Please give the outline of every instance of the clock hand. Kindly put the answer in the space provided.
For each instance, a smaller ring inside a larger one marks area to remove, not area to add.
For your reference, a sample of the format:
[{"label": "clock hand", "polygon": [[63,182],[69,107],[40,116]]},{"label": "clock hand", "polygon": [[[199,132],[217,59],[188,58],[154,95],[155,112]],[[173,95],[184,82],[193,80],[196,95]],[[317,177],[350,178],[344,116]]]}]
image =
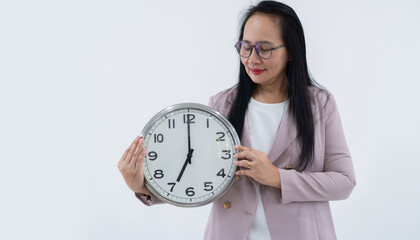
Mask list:
[{"label": "clock hand", "polygon": [[187,164],[191,164],[192,152],[193,154],[194,149],[191,148],[191,144],[190,129],[190,122],[191,124],[190,116],[191,115],[187,114],[187,125],[188,143],[188,152],[186,161],[185,161],[180,173],[179,173],[178,177],[176,181],[179,182],[186,168]]},{"label": "clock hand", "polygon": [[191,164],[192,152],[193,154],[194,149],[191,149],[187,155],[187,157],[186,161],[185,161],[180,173],[179,173],[178,177],[176,181],[179,182],[186,168],[187,164]]},{"label": "clock hand", "polygon": [[187,124],[188,140],[188,153],[190,153],[191,149],[191,145],[190,130],[190,116],[191,115],[187,114]]}]

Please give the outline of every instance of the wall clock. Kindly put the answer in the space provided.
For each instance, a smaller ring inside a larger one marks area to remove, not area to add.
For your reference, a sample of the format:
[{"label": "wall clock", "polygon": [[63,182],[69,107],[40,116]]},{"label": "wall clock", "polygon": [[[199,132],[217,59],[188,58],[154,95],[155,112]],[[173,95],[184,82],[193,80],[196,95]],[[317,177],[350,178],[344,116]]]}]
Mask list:
[{"label": "wall clock", "polygon": [[180,207],[193,207],[205,205],[213,201],[225,193],[234,182],[236,168],[234,155],[238,151],[233,147],[240,144],[239,138],[234,128],[224,116],[215,110],[205,105],[193,103],[184,103],[170,106],[157,113],[146,125],[141,134],[145,142],[144,147],[148,150],[143,165],[143,170],[146,181],[146,187],[157,197],[163,201]]}]

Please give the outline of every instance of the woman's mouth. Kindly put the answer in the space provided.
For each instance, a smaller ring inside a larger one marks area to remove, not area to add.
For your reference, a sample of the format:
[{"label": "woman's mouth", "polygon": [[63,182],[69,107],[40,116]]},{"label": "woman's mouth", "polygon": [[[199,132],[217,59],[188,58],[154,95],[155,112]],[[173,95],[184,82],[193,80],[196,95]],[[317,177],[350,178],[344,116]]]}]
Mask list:
[{"label": "woman's mouth", "polygon": [[260,74],[266,70],[262,69],[251,69],[253,68],[250,69],[253,74],[256,75]]}]

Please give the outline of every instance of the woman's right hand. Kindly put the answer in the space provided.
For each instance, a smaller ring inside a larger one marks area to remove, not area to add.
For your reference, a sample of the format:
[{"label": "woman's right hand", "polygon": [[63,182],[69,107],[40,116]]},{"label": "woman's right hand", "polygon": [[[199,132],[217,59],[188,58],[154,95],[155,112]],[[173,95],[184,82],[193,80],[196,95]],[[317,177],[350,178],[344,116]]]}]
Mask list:
[{"label": "woman's right hand", "polygon": [[137,136],[130,146],[126,150],[118,163],[118,167],[126,183],[131,190],[137,193],[142,193],[147,195],[151,195],[149,191],[145,186],[143,171],[143,163],[146,153],[146,149],[142,147],[144,144],[144,140],[138,136]]}]

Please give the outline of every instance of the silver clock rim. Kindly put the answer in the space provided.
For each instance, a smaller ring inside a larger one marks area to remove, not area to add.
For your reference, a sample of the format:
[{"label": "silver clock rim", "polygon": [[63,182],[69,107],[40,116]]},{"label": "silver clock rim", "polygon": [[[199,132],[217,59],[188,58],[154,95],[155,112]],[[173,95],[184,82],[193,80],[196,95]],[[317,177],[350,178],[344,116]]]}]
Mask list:
[{"label": "silver clock rim", "polygon": [[[182,109],[195,109],[210,113],[221,121],[227,128],[232,135],[233,139],[235,145],[240,145],[240,140],[238,134],[233,126],[221,113],[210,107],[202,104],[194,103],[180,103],[169,106],[160,111],[152,117],[143,129],[140,135],[142,138],[146,135],[153,126],[157,120],[172,112]],[[232,185],[235,181],[235,177],[232,177],[227,185],[217,196],[209,198],[208,200],[198,203],[181,203],[169,200],[160,195],[151,185],[148,179],[146,179],[146,186],[151,193],[155,196],[162,201],[176,206],[183,207],[197,207],[206,205],[214,201],[223,196]],[[234,154],[237,152],[234,148]],[[144,166],[143,168],[143,174],[144,172]]]}]

